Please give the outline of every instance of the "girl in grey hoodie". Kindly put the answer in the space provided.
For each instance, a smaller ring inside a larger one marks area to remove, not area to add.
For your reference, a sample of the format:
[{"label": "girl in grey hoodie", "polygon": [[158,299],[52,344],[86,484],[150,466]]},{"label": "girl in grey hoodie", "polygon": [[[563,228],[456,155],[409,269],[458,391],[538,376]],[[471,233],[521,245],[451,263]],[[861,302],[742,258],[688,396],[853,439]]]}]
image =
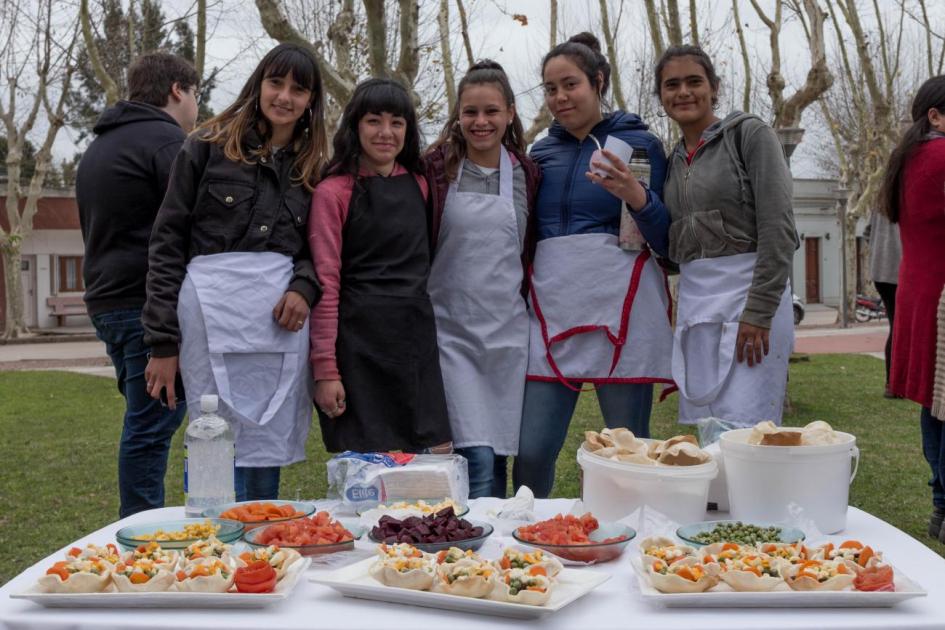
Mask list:
[{"label": "girl in grey hoodie", "polygon": [[793,325],[789,276],[797,240],[791,203],[792,177],[775,132],[756,116],[734,111],[721,120],[715,114],[720,81],[708,56],[697,46],[681,46],[668,49],[656,66],[656,92],[668,116],[678,123],[684,136],[670,156],[663,197],[670,212],[669,257],[681,267],[679,299],[674,345],[673,374],[681,393],[680,422],[692,422],[710,415],[748,426],[767,419],[780,424],[788,358],[793,348]]}]

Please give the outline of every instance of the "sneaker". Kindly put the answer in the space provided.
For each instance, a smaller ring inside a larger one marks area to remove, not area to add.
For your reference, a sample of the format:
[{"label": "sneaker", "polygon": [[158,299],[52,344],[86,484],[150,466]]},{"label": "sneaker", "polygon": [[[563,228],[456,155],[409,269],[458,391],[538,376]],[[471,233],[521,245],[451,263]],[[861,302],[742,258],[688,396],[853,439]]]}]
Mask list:
[{"label": "sneaker", "polygon": [[930,537],[935,538],[942,542],[945,542],[945,528],[943,528],[943,521],[945,521],[945,508],[935,507],[930,517],[928,533]]}]

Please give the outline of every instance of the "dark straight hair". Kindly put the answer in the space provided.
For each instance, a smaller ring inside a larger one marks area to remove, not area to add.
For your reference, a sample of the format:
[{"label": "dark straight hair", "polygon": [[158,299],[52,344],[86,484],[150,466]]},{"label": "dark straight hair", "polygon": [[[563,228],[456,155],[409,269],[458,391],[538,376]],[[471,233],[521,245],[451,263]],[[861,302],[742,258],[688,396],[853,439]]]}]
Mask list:
[{"label": "dark straight hair", "polygon": [[715,94],[712,98],[712,106],[716,105],[718,101],[718,92],[721,82],[710,57],[701,47],[694,45],[678,45],[666,49],[656,64],[654,74],[655,84],[653,93],[659,99],[661,95],[662,73],[667,63],[675,58],[684,57],[690,57],[704,69],[708,81]]},{"label": "dark straight hair", "polygon": [[[445,146],[445,166],[448,182],[457,179],[459,162],[467,155],[466,143],[459,122],[462,94],[467,87],[477,85],[493,85],[501,92],[508,108],[515,108],[515,96],[507,75],[501,65],[494,61],[486,59],[477,62],[471,66],[459,84],[457,90],[456,102],[438,139],[429,149],[428,153]],[[523,125],[516,111],[501,140],[506,149],[523,156],[526,149]]]},{"label": "dark straight hair", "polygon": [[421,161],[420,134],[413,102],[403,85],[392,79],[371,78],[357,85],[351,98],[345,107],[337,130],[333,138],[333,155],[323,170],[323,178],[331,175],[346,174],[358,177],[362,149],[359,138],[359,124],[362,118],[369,114],[379,115],[385,113],[404,118],[406,122],[405,145],[395,160],[413,174],[421,174],[423,170]]},{"label": "dark straight hair", "polygon": [[939,75],[926,80],[920,87],[912,103],[911,112],[912,123],[890,155],[879,195],[880,210],[894,223],[899,221],[902,200],[901,189],[902,173],[908,161],[918,146],[927,141],[932,128],[928,116],[929,110],[935,109],[945,117],[945,75]]},{"label": "dark straight hair", "polygon": [[611,66],[602,53],[600,43],[596,36],[588,32],[583,32],[573,36],[567,41],[552,48],[544,57],[542,63],[542,76],[547,63],[552,59],[559,56],[567,56],[587,77],[591,85],[602,101],[610,86]]}]

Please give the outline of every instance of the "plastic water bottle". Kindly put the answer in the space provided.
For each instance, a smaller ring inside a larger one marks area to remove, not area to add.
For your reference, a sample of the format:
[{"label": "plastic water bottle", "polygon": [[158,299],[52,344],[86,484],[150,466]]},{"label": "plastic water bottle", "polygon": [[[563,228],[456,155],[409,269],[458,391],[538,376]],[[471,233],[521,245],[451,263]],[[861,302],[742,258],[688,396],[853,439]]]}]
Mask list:
[{"label": "plastic water bottle", "polygon": [[[639,229],[626,204],[622,204],[618,242],[621,249],[628,251],[638,251],[642,250],[646,242]],[[632,155],[628,165],[631,172],[644,186],[649,185],[651,166],[646,149],[633,149]]]},{"label": "plastic water bottle", "polygon": [[185,450],[184,473],[185,509],[186,517],[200,517],[205,509],[235,501],[234,482],[235,449],[234,433],[226,420],[217,414],[218,400],[217,395],[202,395],[200,401],[201,416],[187,424],[184,442]]}]

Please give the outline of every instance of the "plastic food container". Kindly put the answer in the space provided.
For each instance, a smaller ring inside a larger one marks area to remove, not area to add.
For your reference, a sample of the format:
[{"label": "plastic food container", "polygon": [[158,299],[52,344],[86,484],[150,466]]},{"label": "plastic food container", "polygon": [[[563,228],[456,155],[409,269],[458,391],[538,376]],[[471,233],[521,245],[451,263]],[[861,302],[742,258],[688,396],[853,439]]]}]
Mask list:
[{"label": "plastic food container", "polygon": [[[597,529],[590,534],[591,543],[561,545],[557,544],[548,544],[527,540],[519,536],[518,529],[514,530],[512,535],[515,540],[525,545],[537,548],[564,559],[576,562],[587,563],[597,563],[606,562],[618,558],[632,539],[636,536],[636,530],[624,524],[602,522]],[[623,536],[623,540],[608,542],[593,542]]]},{"label": "plastic food container", "polygon": [[582,445],[577,454],[577,460],[583,471],[582,496],[584,508],[603,521],[617,521],[645,504],[679,523],[687,523],[704,520],[709,486],[718,473],[718,466],[714,460],[694,466],[651,466],[615,461],[596,456],[586,451]]},{"label": "plastic food container", "polygon": [[205,540],[207,537],[191,538],[172,540],[160,540],[152,535],[159,530],[170,532],[182,531],[186,525],[203,524],[208,520],[214,525],[220,527],[214,536],[222,543],[234,543],[242,537],[244,529],[243,523],[234,520],[220,519],[191,518],[127,526],[116,532],[116,540],[124,550],[133,550],[139,546],[153,541],[158,543],[165,550],[183,550],[191,544],[200,540]]},{"label": "plastic food container", "polygon": [[821,446],[771,446],[751,445],[746,442],[753,429],[747,428],[728,431],[721,435],[720,444],[726,472],[731,518],[744,521],[765,522],[786,522],[810,519],[823,534],[832,534],[845,529],[850,484],[855,477],[859,456],[855,435],[837,432],[842,439],[841,443]]}]

